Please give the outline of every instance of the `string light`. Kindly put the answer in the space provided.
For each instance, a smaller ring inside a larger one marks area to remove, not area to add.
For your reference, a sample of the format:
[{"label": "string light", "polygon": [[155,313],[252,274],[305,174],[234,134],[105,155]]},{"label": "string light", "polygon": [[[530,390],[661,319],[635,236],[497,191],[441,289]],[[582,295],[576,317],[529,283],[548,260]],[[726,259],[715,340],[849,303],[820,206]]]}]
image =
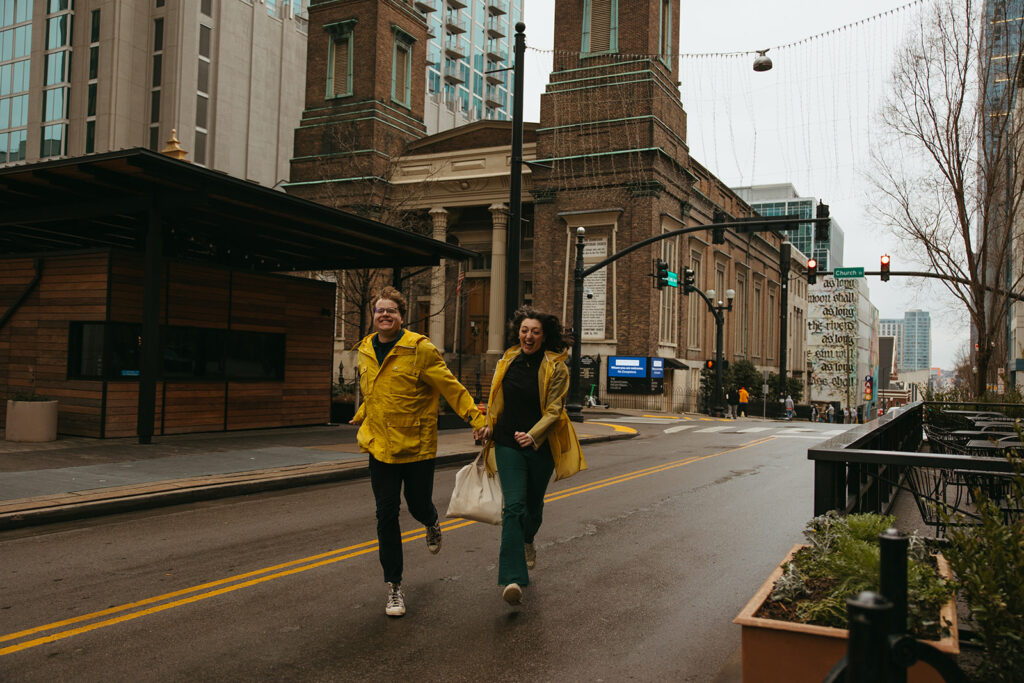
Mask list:
[{"label": "string light", "polygon": [[[851,28],[874,22],[885,17],[905,11],[913,7],[923,4],[927,0],[912,0],[912,1],[893,9],[878,13],[867,18],[856,21],[795,41],[768,48],[777,51],[791,48],[834,35]],[[749,57],[757,54],[761,50],[747,50],[745,51],[686,53],[675,53],[671,56],[678,59],[735,58]],[[579,51],[537,48],[527,45],[528,50],[541,54],[576,56],[583,54]],[[661,53],[650,54],[630,53],[617,53],[613,53],[616,59],[647,59],[666,56]]]}]

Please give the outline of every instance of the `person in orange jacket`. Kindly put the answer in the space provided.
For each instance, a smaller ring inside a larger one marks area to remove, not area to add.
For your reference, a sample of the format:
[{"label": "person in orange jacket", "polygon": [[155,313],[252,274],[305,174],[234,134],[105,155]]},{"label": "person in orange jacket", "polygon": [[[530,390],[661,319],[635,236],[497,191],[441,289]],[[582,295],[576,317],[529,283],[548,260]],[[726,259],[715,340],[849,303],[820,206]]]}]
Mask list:
[{"label": "person in orange jacket", "polygon": [[745,412],[749,403],[749,393],[745,387],[741,387],[738,392],[740,416],[745,418]]},{"label": "person in orange jacket", "polygon": [[369,454],[369,472],[376,505],[379,557],[387,587],[386,615],[398,617],[404,615],[406,608],[402,589],[403,557],[399,512],[402,487],[410,514],[425,527],[428,550],[436,555],[440,550],[442,538],[437,511],[432,500],[437,440],[438,395],[442,394],[458,415],[473,425],[475,438],[482,438],[487,421],[468,392],[449,370],[436,347],[424,335],[401,329],[407,306],[404,297],[394,287],[385,287],[375,302],[373,319],[376,332],[366,337],[357,345],[360,388],[363,400],[351,423],[361,425],[356,438],[361,450]]}]

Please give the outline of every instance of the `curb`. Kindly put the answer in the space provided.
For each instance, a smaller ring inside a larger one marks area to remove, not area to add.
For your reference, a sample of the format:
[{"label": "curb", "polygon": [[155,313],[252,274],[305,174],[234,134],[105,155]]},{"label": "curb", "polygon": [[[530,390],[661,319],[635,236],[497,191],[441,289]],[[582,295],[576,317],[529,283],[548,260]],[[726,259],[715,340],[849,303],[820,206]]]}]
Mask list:
[{"label": "curb", "polygon": [[[368,476],[368,466],[364,463],[344,462],[312,464],[186,479],[171,480],[145,485],[124,486],[98,490],[90,500],[70,501],[67,494],[56,503],[53,496],[0,503],[0,509],[13,505],[28,504],[22,509],[0,513],[0,531],[175,505],[361,478]],[[480,451],[474,450],[437,456],[435,460],[438,466],[461,465],[472,461]],[[598,443],[633,438],[636,434],[618,433],[580,438],[582,444]]]}]

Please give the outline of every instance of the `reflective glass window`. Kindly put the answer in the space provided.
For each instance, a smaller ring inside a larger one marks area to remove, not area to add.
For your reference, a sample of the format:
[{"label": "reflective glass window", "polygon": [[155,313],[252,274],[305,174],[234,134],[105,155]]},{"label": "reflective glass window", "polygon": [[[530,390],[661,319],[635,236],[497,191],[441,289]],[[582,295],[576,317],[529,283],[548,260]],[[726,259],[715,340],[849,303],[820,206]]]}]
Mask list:
[{"label": "reflective glass window", "polygon": [[40,157],[60,156],[64,154],[64,142],[66,135],[66,124],[57,124],[43,127],[40,151]]},{"label": "reflective glass window", "polygon": [[47,42],[46,49],[50,50],[59,48],[67,45],[67,40],[69,17],[68,13],[47,19]]},{"label": "reflective glass window", "polygon": [[46,72],[45,85],[49,86],[58,84],[65,81],[65,68],[67,55],[66,50],[46,55]]},{"label": "reflective glass window", "polygon": [[158,18],[154,20],[154,44],[153,51],[162,51],[163,47],[163,18]]},{"label": "reflective glass window", "polygon": [[203,60],[199,60],[198,65],[198,82],[197,89],[202,92],[209,93],[210,91],[210,62]]},{"label": "reflective glass window", "polygon": [[157,123],[160,119],[160,91],[156,90],[151,93],[151,123]]},{"label": "reflective glass window", "polygon": [[201,0],[200,6],[201,4],[200,10],[203,15],[208,16],[212,16],[212,0]]},{"label": "reflective glass window", "polygon": [[44,91],[44,122],[56,121],[61,119],[66,118],[66,103],[68,88],[55,88]]},{"label": "reflective glass window", "polygon": [[69,8],[69,0],[49,0],[49,13],[55,13]]},{"label": "reflective glass window", "polygon": [[27,155],[27,130],[17,130],[9,133],[10,137],[9,144],[9,152],[8,161],[22,161],[26,159]]},{"label": "reflective glass window", "polygon": [[22,95],[10,98],[11,105],[10,122],[10,128],[16,128],[27,126],[28,102],[28,95]]},{"label": "reflective glass window", "polygon": [[0,0],[0,26],[8,26],[14,23],[15,19],[15,4],[14,0]]},{"label": "reflective glass window", "polygon": [[153,56],[152,75],[152,87],[160,87],[162,82],[162,54],[156,54]]},{"label": "reflective glass window", "polygon": [[11,92],[15,93],[28,91],[30,83],[30,60],[22,60],[12,64],[12,79]]},{"label": "reflective glass window", "polygon": [[98,68],[99,46],[91,46],[89,53],[89,79],[94,79],[98,77]]},{"label": "reflective glass window", "polygon": [[85,151],[86,154],[95,153],[95,132],[96,120],[91,120],[86,122]]},{"label": "reflective glass window", "polygon": [[96,116],[97,89],[97,83],[92,83],[88,85],[87,106],[87,116]]},{"label": "reflective glass window", "polygon": [[11,81],[13,65],[9,64],[0,66],[0,96],[5,96],[11,94]]},{"label": "reflective glass window", "polygon": [[211,45],[212,31],[210,27],[200,25],[199,44],[199,55],[203,57],[210,58],[211,54]]},{"label": "reflective glass window", "polygon": [[209,101],[207,97],[202,95],[197,96],[196,121],[195,125],[200,128],[208,128],[208,107]]},{"label": "reflective glass window", "polygon": [[200,131],[196,131],[195,136],[195,143],[194,158],[196,163],[201,164],[206,164],[207,134]]},{"label": "reflective glass window", "polygon": [[29,55],[31,48],[31,25],[26,25],[14,29],[14,45],[13,58],[25,57]]},{"label": "reflective glass window", "polygon": [[14,30],[5,30],[0,32],[0,61],[6,61],[13,58]]},{"label": "reflective glass window", "polygon": [[149,149],[153,151],[159,151],[159,126],[154,126],[150,128]]},{"label": "reflective glass window", "polygon": [[[4,98],[0,100],[0,129],[5,129],[9,127],[11,98]],[[0,145],[0,149],[6,152],[6,144]]]},{"label": "reflective glass window", "polygon": [[100,10],[94,10],[91,14],[91,19],[90,42],[99,42],[100,38]]},{"label": "reflective glass window", "polygon": [[15,22],[19,23],[23,22],[30,21],[32,16],[32,0],[18,0],[17,5],[17,9],[15,17]]},{"label": "reflective glass window", "polygon": [[8,159],[7,160],[8,154],[7,152],[8,148],[8,133],[0,133],[0,163],[5,163]]}]

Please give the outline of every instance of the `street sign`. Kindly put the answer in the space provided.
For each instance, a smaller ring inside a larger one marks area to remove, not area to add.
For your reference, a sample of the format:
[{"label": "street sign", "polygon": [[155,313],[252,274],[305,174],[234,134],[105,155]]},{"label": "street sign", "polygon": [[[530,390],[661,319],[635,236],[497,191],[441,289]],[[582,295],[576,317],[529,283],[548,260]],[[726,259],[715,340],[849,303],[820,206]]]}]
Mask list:
[{"label": "street sign", "polygon": [[667,282],[668,286],[674,287],[678,287],[678,273],[671,271],[667,271]]},{"label": "street sign", "polygon": [[837,279],[844,279],[863,278],[865,271],[863,267],[851,267],[847,268],[837,267],[833,269],[833,276]]}]

